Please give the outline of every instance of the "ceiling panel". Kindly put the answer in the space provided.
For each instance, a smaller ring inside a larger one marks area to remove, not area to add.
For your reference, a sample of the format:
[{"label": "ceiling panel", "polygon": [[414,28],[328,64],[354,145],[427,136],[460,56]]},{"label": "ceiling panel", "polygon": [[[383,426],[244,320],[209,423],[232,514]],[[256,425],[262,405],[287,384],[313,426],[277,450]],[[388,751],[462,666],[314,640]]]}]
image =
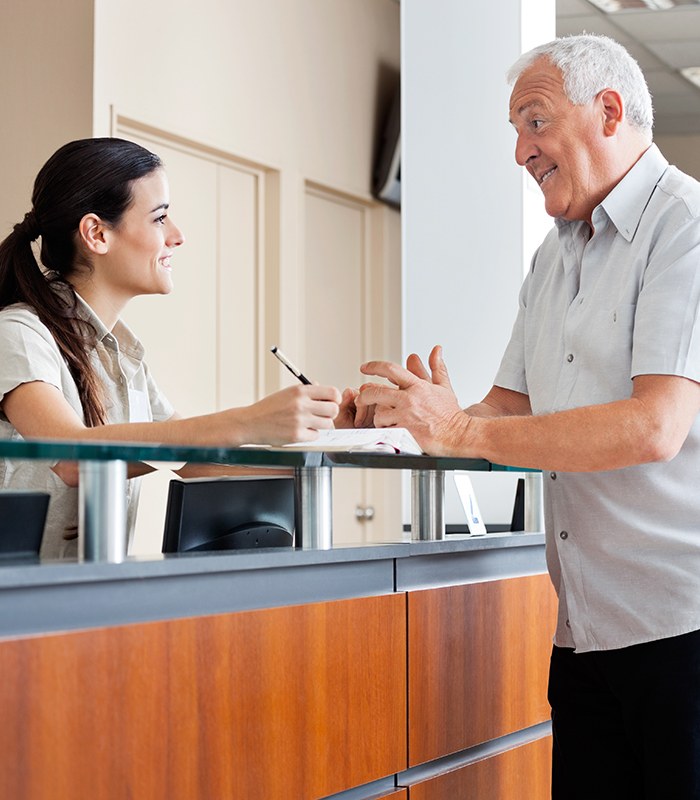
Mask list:
[{"label": "ceiling panel", "polygon": [[694,41],[651,41],[647,42],[647,46],[651,49],[653,53],[670,66],[677,69],[684,67],[700,65],[700,40]]},{"label": "ceiling panel", "polygon": [[644,73],[650,90],[654,96],[659,95],[675,95],[684,94],[688,92],[692,94],[694,90],[691,84],[677,72],[666,69],[667,70],[645,70]]},{"label": "ceiling panel", "polygon": [[629,34],[643,41],[660,40],[667,40],[692,41],[700,38],[700,6],[693,8],[679,8],[653,12],[649,11],[620,13],[611,17],[619,27]]},{"label": "ceiling panel", "polygon": [[589,14],[591,10],[591,5],[585,0],[557,0],[556,5],[556,12],[558,17]]},{"label": "ceiling panel", "polygon": [[556,25],[557,35],[562,36],[572,34],[577,34],[583,32],[600,34],[616,38],[620,35],[620,29],[607,19],[590,13],[584,16],[571,16],[558,18]]}]

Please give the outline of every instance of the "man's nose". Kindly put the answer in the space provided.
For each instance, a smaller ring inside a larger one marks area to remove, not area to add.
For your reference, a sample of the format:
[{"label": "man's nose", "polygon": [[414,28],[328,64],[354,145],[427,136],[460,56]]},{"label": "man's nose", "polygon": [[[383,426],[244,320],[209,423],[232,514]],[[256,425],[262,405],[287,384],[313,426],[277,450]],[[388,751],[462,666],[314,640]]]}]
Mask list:
[{"label": "man's nose", "polygon": [[530,159],[539,155],[540,151],[533,141],[526,135],[520,134],[517,139],[515,151],[515,158],[518,165],[525,166]]}]

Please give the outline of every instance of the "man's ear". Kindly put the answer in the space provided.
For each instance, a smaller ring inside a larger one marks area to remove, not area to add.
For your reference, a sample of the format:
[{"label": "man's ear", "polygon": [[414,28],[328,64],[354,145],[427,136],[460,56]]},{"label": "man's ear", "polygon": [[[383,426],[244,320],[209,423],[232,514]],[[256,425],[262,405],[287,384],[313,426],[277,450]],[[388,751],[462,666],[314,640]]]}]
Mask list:
[{"label": "man's ear", "polygon": [[604,132],[606,136],[613,136],[618,130],[624,118],[624,104],[621,96],[617,91],[610,89],[605,89],[599,93],[598,98],[603,115]]},{"label": "man's ear", "polygon": [[80,221],[78,228],[78,234],[80,239],[88,251],[100,255],[105,254],[109,249],[108,233],[109,227],[98,215],[91,213],[85,215]]}]

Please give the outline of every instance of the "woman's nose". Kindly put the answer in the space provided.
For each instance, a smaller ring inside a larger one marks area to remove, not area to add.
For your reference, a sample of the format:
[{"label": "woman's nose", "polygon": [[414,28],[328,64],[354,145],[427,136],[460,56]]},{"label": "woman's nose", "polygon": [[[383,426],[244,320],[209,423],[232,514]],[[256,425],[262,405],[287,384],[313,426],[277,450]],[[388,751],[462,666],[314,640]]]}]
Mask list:
[{"label": "woman's nose", "polygon": [[184,235],[181,230],[178,226],[171,222],[171,226],[168,232],[168,236],[167,241],[168,246],[175,247],[182,245],[184,243],[185,239]]}]

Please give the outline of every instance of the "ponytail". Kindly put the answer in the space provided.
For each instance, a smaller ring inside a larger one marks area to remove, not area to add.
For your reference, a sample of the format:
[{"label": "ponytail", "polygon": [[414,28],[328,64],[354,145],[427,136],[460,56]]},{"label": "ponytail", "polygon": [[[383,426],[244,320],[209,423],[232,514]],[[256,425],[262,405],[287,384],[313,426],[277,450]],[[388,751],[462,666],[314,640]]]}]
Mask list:
[{"label": "ponytail", "polygon": [[0,309],[15,303],[24,303],[33,308],[40,320],[50,331],[76,384],[83,411],[85,423],[91,427],[106,423],[106,416],[102,391],[88,355],[96,343],[96,333],[91,324],[77,317],[77,298],[71,286],[58,274],[43,273],[37,262],[30,243],[41,234],[37,228],[31,228],[32,222],[27,222],[30,212],[21,223],[15,225],[13,231],[0,245]]}]

